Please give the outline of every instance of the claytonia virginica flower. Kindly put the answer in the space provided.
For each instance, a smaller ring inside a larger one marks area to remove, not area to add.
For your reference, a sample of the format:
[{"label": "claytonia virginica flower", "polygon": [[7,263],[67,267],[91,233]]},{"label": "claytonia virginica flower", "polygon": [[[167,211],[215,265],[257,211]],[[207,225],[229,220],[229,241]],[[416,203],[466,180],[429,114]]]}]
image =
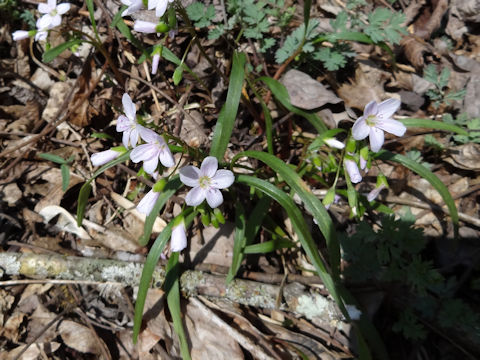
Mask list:
[{"label": "claytonia virginica flower", "polygon": [[384,143],[384,130],[397,136],[403,136],[406,131],[406,127],[400,122],[392,119],[392,115],[397,111],[401,104],[400,100],[394,99],[389,99],[378,104],[374,101],[369,102],[365,107],[363,116],[357,119],[353,126],[352,131],[353,138],[356,140],[361,140],[369,136],[371,150],[374,152],[378,152]]},{"label": "claytonia virginica flower", "polygon": [[367,196],[367,200],[370,202],[376,199],[376,198],[380,193],[382,190],[386,188],[387,187],[383,184],[379,185],[381,186],[376,187],[371,191],[369,192]]},{"label": "claytonia virginica flower", "polygon": [[38,6],[38,11],[44,15],[37,21],[37,29],[42,30],[47,29],[51,29],[61,24],[61,15],[65,14],[70,8],[70,3],[57,4],[56,0],[48,0],[48,3],[40,3]]},{"label": "claytonia virginica flower", "polygon": [[104,151],[92,154],[91,157],[91,161],[93,166],[100,166],[105,164],[115,159],[120,155],[121,155],[123,151],[114,149],[109,149]]},{"label": "claytonia virginica flower", "polygon": [[159,17],[163,16],[167,8],[169,2],[170,3],[174,1],[172,0],[148,0],[148,10],[156,9],[156,16]]},{"label": "claytonia virginica flower", "polygon": [[161,192],[157,192],[153,190],[155,189],[151,189],[142,199],[138,204],[136,208],[139,212],[148,215],[152,210]]},{"label": "claytonia virginica flower", "polygon": [[160,59],[160,54],[157,53],[153,55],[152,63],[152,67],[151,74],[154,75],[157,73],[159,63]]},{"label": "claytonia virginica flower", "polygon": [[174,252],[179,252],[186,248],[187,244],[187,242],[185,224],[182,216],[180,223],[179,224],[174,226],[172,230],[170,246],[171,251]]},{"label": "claytonia virginica flower", "polygon": [[352,183],[358,183],[362,181],[362,177],[360,173],[356,162],[352,160],[348,159],[344,159],[344,164],[349,176]]},{"label": "claytonia virginica flower", "polygon": [[133,149],[130,155],[131,160],[135,163],[142,161],[144,170],[149,174],[153,174],[157,168],[159,160],[164,167],[172,167],[175,163],[173,156],[168,146],[162,136],[159,135],[152,130],[143,127],[141,134],[142,139],[148,143],[142,144]]},{"label": "claytonia virginica flower", "polygon": [[339,149],[343,149],[345,146],[345,144],[334,138],[325,138],[327,139],[323,139],[323,140],[328,146]]},{"label": "claytonia virginica flower", "polygon": [[188,192],[185,200],[187,205],[192,206],[198,206],[206,199],[211,208],[215,208],[223,203],[223,197],[219,189],[224,189],[229,187],[234,181],[234,176],[232,172],[228,170],[218,170],[218,162],[216,158],[208,155],[202,162],[200,169],[194,166],[187,166],[180,169],[180,179],[184,184],[193,188]]},{"label": "claytonia virginica flower", "polygon": [[121,0],[122,4],[126,5],[129,7],[127,9],[122,12],[122,17],[125,16],[131,15],[132,14],[143,8],[143,0]]},{"label": "claytonia virginica flower", "polygon": [[125,93],[122,98],[122,102],[124,110],[125,115],[120,115],[117,121],[116,130],[119,132],[123,132],[122,141],[123,145],[128,148],[130,142],[133,148],[136,146],[140,133],[146,129],[142,125],[138,124],[136,120],[136,110],[135,105],[132,101],[129,95]]},{"label": "claytonia virginica flower", "polygon": [[29,38],[29,36],[30,36],[28,31],[20,30],[18,30],[12,33],[12,39],[15,41],[23,40],[24,39]]}]

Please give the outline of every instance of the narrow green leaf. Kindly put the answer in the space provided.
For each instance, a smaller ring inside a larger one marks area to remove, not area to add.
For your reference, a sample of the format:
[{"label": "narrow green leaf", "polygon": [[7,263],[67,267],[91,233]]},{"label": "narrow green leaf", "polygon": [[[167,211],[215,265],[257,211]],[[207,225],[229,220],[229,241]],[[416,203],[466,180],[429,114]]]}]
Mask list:
[{"label": "narrow green leaf", "polygon": [[245,233],[246,243],[244,244],[248,245],[252,244],[257,234],[260,229],[264,219],[267,214],[271,204],[271,198],[263,196],[258,202],[247,220]]},{"label": "narrow green leaf", "polygon": [[169,61],[178,66],[181,66],[183,70],[188,72],[191,75],[197,80],[200,80],[196,74],[179,58],[171,51],[165,46],[164,46],[162,50],[162,57]]},{"label": "narrow green leaf", "polygon": [[125,38],[131,42],[137,49],[141,50],[144,56],[148,56],[142,44],[132,33],[129,28],[122,19],[114,23],[117,28]]},{"label": "narrow green leaf", "polygon": [[131,150],[130,150],[122,154],[117,158],[104,165],[97,170],[93,175],[81,188],[79,194],[77,208],[77,225],[81,227],[83,219],[86,204],[92,188],[90,184],[94,179],[108,169],[120,163],[127,161],[129,158]]},{"label": "narrow green leaf", "polygon": [[64,51],[72,47],[73,46],[80,44],[82,41],[79,39],[72,39],[53,48],[45,52],[42,56],[42,61],[47,63],[51,61],[58,56]]},{"label": "narrow green leaf", "polygon": [[62,185],[62,190],[65,192],[67,189],[69,184],[70,176],[70,170],[68,165],[64,164],[62,164],[61,167]]},{"label": "narrow green leaf", "polygon": [[37,155],[39,156],[39,157],[46,160],[51,161],[58,164],[65,164],[67,161],[63,158],[57,155],[46,153],[41,153]]},{"label": "narrow green leaf", "polygon": [[320,134],[327,130],[328,130],[326,126],[322,120],[314,113],[310,113],[302,110],[296,107],[291,104],[289,95],[287,90],[283,84],[276,80],[272,78],[266,77],[261,77],[257,80],[264,82],[269,88],[272,93],[275,97],[287,110],[305,118],[307,120],[313,125],[319,134]]},{"label": "narrow green leaf", "polygon": [[212,141],[210,153],[211,156],[215,156],[219,161],[223,161],[223,157],[227,148],[235,122],[241,96],[245,72],[246,55],[242,53],[235,52],[233,55],[233,63],[227,95],[226,102],[220,112],[216,125]]},{"label": "narrow green leaf", "polygon": [[183,76],[183,67],[178,65],[174,72],[173,77],[173,82],[176,87],[181,81]]},{"label": "narrow green leaf", "polygon": [[183,184],[180,180],[178,175],[176,175],[170,179],[170,180],[165,186],[162,192],[156,202],[152,210],[146,218],[144,226],[144,231],[143,235],[139,238],[139,243],[142,247],[146,245],[150,239],[151,234],[154,223],[160,211],[165,205],[169,198],[175,194],[177,190],[181,188]]},{"label": "narrow green leaf", "polygon": [[441,130],[456,133],[462,135],[468,136],[468,131],[460,127],[455,125],[429,119],[415,118],[399,119],[399,121],[403,123],[406,127],[415,127],[428,128],[437,130]]},{"label": "narrow green leaf", "polygon": [[179,253],[177,252],[172,253],[167,265],[166,271],[165,288],[167,295],[167,302],[173,321],[174,329],[180,340],[180,349],[183,360],[189,360],[191,359],[189,351],[188,344],[183,325],[180,304],[180,297],[179,278],[180,274],[179,267]]},{"label": "narrow green leaf", "polygon": [[398,154],[394,154],[386,150],[382,150],[375,155],[376,158],[386,161],[393,161],[401,164],[413,171],[428,181],[439,193],[442,197],[447,207],[454,226],[454,231],[455,237],[458,237],[458,231],[459,221],[458,212],[453,199],[448,189],[439,178],[424,166],[405,156]]},{"label": "narrow green leaf", "polygon": [[256,254],[267,253],[275,251],[279,249],[290,248],[295,247],[295,244],[287,239],[281,238],[276,240],[270,240],[263,243],[249,245],[245,247],[243,253],[246,254]]},{"label": "narrow green leaf", "polygon": [[99,34],[98,34],[96,22],[94,16],[94,9],[93,0],[86,0],[87,10],[88,8],[91,24],[92,22],[92,27],[95,34],[97,38],[98,41],[99,39]]},{"label": "narrow green leaf", "polygon": [[118,22],[122,20],[123,21],[122,14],[128,7],[129,6],[124,5],[122,6],[121,6],[118,12],[117,12],[112,20],[111,25],[110,23],[110,28],[114,29],[116,27]]},{"label": "narrow green leaf", "polygon": [[114,139],[111,135],[104,133],[97,133],[95,132],[90,135],[92,138],[105,139],[113,140]]},{"label": "narrow green leaf", "polygon": [[246,222],[246,217],[244,208],[241,202],[237,202],[235,208],[235,223],[234,246],[233,251],[232,262],[227,275],[226,279],[226,283],[229,284],[233,279],[236,275],[243,259],[243,254],[242,252],[246,242],[245,232]]},{"label": "narrow green leaf", "polygon": [[[291,198],[284,192],[266,181],[247,175],[238,175],[237,182],[246,184],[254,187],[279,203],[285,210],[295,232],[303,248],[324,284],[340,308],[346,318],[350,319],[343,303],[358,305],[355,299],[341,283],[336,282],[328,272],[324,264],[324,260],[321,256],[308,228],[301,212]],[[360,329],[355,326],[356,333],[361,343],[365,355],[361,358],[370,359],[369,351],[363,343],[364,341],[363,336],[366,335],[370,344],[371,344],[379,359],[388,359],[388,355],[379,335],[375,328],[365,315],[359,321]]]},{"label": "narrow green leaf", "polygon": [[143,311],[148,290],[150,286],[152,275],[159,260],[161,254],[168,240],[170,239],[173,226],[173,220],[165,228],[157,237],[152,247],[149,252],[142,271],[135,307],[133,334],[133,342],[136,343],[140,329],[143,315]]},{"label": "narrow green leaf", "polygon": [[334,278],[338,280],[340,265],[340,247],[332,221],[327,211],[321,202],[311,191],[306,184],[297,173],[281,160],[270,154],[257,151],[245,151],[235,156],[234,159],[242,156],[253,157],[265,163],[270,167],[286,181],[289,186],[296,192],[312,215],[317,222],[319,228],[325,238],[329,252],[332,272]]}]

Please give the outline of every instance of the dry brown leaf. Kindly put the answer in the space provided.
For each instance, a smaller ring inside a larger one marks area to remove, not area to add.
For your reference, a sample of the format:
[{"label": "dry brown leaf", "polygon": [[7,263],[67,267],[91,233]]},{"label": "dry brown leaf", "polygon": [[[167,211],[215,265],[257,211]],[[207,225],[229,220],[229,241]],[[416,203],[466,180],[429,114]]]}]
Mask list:
[{"label": "dry brown leaf", "polygon": [[230,266],[233,254],[233,248],[234,224],[230,222],[226,222],[217,229],[212,226],[206,228],[202,230],[202,240],[195,234],[191,241],[189,256],[193,264],[206,263],[229,267]]},{"label": "dry brown leaf", "polygon": [[413,36],[405,36],[401,41],[401,46],[403,47],[405,56],[409,61],[415,68],[420,69],[424,66],[424,60],[423,55],[429,51],[428,47],[422,42]]},{"label": "dry brown leaf", "polygon": [[47,223],[54,218],[58,216],[55,226],[61,231],[65,231],[77,235],[79,238],[87,240],[91,239],[88,233],[82,228],[77,226],[76,220],[68,211],[63,208],[59,206],[54,205],[50,205],[43,208],[39,211],[39,215],[43,217],[45,223]]},{"label": "dry brown leaf", "polygon": [[327,104],[336,104],[342,101],[341,99],[336,96],[332,90],[330,90],[318,81],[312,78],[307,74],[297,70],[292,69],[285,74],[281,80],[282,84],[286,87],[290,97],[291,104],[302,109],[310,110],[321,107]]},{"label": "dry brown leaf", "polygon": [[46,342],[44,343],[40,342],[36,342],[29,345],[28,349],[23,352],[23,351],[27,345],[22,345],[6,353],[0,354],[0,359],[11,360],[19,359],[17,358],[21,353],[21,360],[34,360],[43,359],[45,355],[51,355],[59,348],[61,344],[57,342]]},{"label": "dry brown leaf", "polygon": [[92,334],[92,330],[85,326],[73,321],[69,320],[65,320],[61,322],[58,330],[61,337],[65,344],[69,347],[79,352],[84,353],[100,354],[101,352],[98,341],[103,341]]},{"label": "dry brown leaf", "polygon": [[473,143],[468,143],[450,149],[450,157],[446,157],[445,161],[458,168],[466,170],[473,170],[477,171],[480,170],[480,165],[479,161],[480,157],[480,145]]},{"label": "dry brown leaf", "polygon": [[433,32],[440,27],[442,19],[444,15],[448,9],[448,0],[433,0],[430,6],[425,7],[422,15],[418,17],[414,24],[414,35],[427,40],[428,40]]},{"label": "dry brown leaf", "polygon": [[27,343],[32,341],[47,342],[51,341],[57,337],[57,333],[54,326],[50,326],[45,330],[46,325],[56,318],[56,314],[49,311],[47,309],[43,304],[39,303],[34,312],[28,317],[27,336]]},{"label": "dry brown leaf", "polygon": [[392,76],[389,73],[381,70],[371,61],[361,61],[355,72],[355,80],[351,81],[351,84],[343,84],[338,90],[338,94],[345,102],[347,106],[363,110],[367,103],[373,100],[379,102],[391,96],[385,91],[384,86],[385,82]]}]

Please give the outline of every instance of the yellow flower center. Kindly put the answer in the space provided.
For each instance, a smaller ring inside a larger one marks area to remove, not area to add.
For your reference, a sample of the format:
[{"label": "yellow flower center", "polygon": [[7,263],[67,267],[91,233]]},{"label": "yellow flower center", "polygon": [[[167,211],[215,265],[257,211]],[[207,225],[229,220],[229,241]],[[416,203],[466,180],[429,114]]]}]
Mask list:
[{"label": "yellow flower center", "polygon": [[374,127],[376,123],[377,118],[376,117],[375,115],[369,115],[366,119],[366,121],[365,119],[367,125],[371,127]]},{"label": "yellow flower center", "polygon": [[199,179],[199,185],[202,189],[206,189],[206,188],[210,187],[211,181],[211,179],[207,176],[201,176]]}]

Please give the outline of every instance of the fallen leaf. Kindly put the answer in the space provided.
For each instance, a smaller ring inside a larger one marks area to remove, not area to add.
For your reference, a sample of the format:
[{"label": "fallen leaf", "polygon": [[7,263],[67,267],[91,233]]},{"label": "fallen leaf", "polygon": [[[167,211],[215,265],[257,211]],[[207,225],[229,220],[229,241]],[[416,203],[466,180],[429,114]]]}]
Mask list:
[{"label": "fallen leaf", "polygon": [[292,69],[285,74],[281,80],[282,84],[286,87],[290,97],[291,104],[302,109],[310,110],[321,107],[327,104],[336,104],[342,101],[341,99],[336,96],[332,90],[327,89],[324,85],[310,77],[309,75],[298,70]]},{"label": "fallen leaf", "polygon": [[59,206],[54,205],[50,205],[43,208],[39,211],[39,215],[40,215],[44,218],[44,222],[47,223],[55,217],[59,216],[55,225],[60,231],[65,231],[77,235],[79,238],[87,240],[91,239],[88,233],[82,228],[77,226],[76,220],[68,211],[63,208]]},{"label": "fallen leaf", "polygon": [[100,354],[101,352],[99,346],[98,341],[103,341],[98,337],[94,336],[89,328],[76,322],[69,320],[63,320],[60,325],[58,331],[62,339],[67,346],[79,352],[84,353]]}]

